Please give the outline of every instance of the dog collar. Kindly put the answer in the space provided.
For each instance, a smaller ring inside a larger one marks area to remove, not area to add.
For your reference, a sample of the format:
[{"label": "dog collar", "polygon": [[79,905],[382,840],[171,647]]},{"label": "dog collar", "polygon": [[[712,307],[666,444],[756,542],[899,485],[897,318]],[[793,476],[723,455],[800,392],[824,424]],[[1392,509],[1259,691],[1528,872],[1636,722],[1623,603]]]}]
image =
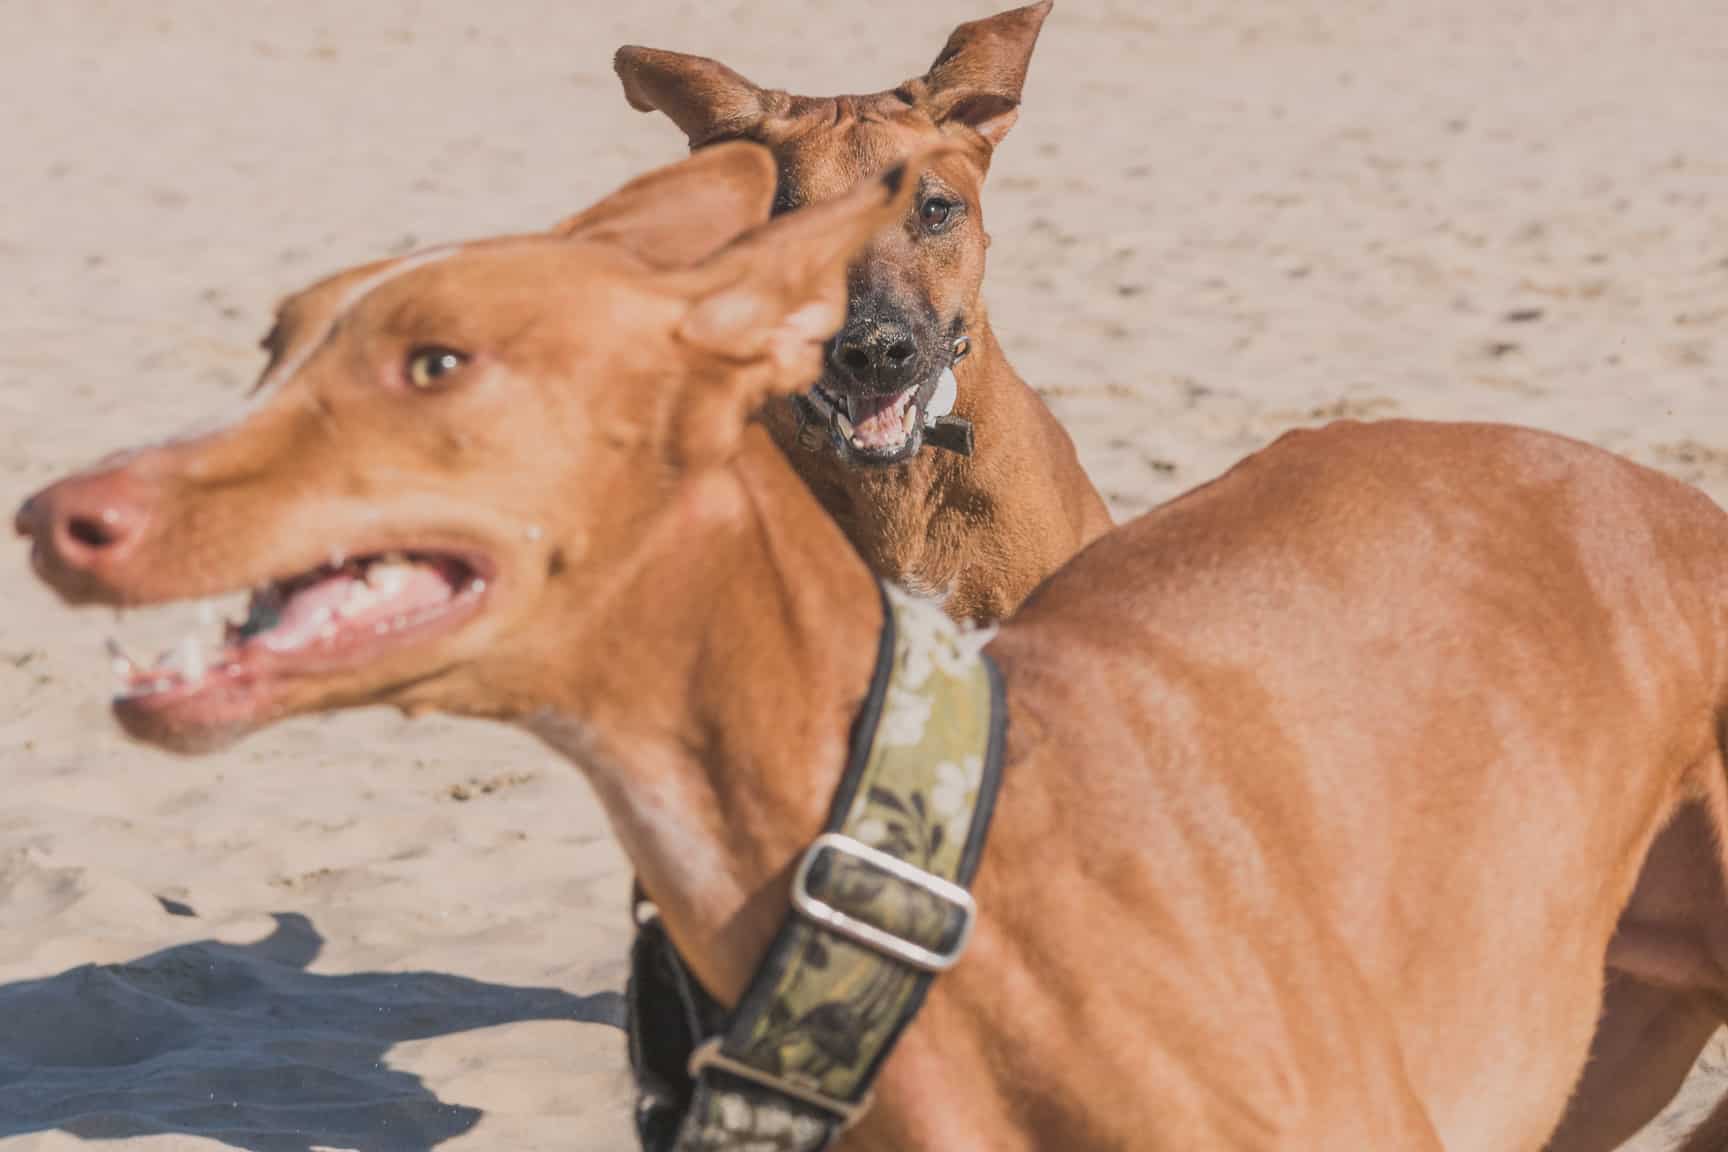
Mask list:
[{"label": "dog collar", "polygon": [[976,916],[967,886],[977,871],[998,789],[1006,713],[1000,675],[983,649],[991,633],[956,626],[935,605],[883,584],[884,625],[870,690],[854,723],[850,755],[824,831],[805,853],[792,880],[791,911],[730,1020],[691,976],[650,903],[636,896],[637,933],[626,1000],[631,1063],[637,1086],[636,1124],[644,1152],[820,1152],[868,1110],[876,1076],[937,976],[961,958]]}]

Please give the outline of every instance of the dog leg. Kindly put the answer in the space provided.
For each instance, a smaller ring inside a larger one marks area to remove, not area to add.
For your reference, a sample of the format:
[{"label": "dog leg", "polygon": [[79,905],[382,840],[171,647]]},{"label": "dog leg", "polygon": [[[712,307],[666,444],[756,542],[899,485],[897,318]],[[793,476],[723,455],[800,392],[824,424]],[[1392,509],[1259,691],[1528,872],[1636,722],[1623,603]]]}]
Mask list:
[{"label": "dog leg", "polygon": [[[1547,1146],[1548,1152],[1609,1152],[1634,1135],[1672,1100],[1710,1037],[1728,1018],[1728,884],[1711,804],[1695,802],[1684,806],[1653,844],[1607,955],[1608,981],[1590,1059],[1561,1126]],[[1691,1144],[1691,1152],[1723,1152],[1724,1144]],[[1702,1131],[1728,1123],[1728,1112],[1720,1111]]]},{"label": "dog leg", "polygon": [[1673,1099],[1701,1051],[1719,1024],[1716,1014],[1694,997],[1611,972],[1605,995],[1604,1009],[1585,1070],[1561,1126],[1546,1146],[1547,1152],[1609,1152],[1632,1137]]}]

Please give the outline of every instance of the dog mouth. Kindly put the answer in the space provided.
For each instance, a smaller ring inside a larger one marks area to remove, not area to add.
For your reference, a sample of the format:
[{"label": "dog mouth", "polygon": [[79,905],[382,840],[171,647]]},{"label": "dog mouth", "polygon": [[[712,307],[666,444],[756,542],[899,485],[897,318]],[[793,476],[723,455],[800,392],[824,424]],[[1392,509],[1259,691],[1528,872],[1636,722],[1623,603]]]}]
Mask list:
[{"label": "dog mouth", "polygon": [[197,602],[198,624],[149,665],[134,659],[116,639],[109,642],[117,682],[115,714],[127,731],[164,744],[198,743],[198,735],[248,729],[265,719],[277,697],[293,682],[363,670],[389,655],[457,629],[479,611],[488,591],[488,566],[480,557],[450,552],[396,551],[348,557],[334,555],[326,564],[254,588],[246,599],[243,619],[218,623],[214,600]]},{"label": "dog mouth", "polygon": [[838,393],[818,384],[811,390],[816,398],[832,412],[832,427],[836,444],[848,455],[873,462],[893,463],[913,455],[919,447],[925,415],[925,399],[934,390],[932,386],[914,385],[890,394],[865,396]]},{"label": "dog mouth", "polygon": [[951,365],[930,379],[887,394],[859,395],[844,391],[825,380],[813,386],[800,403],[807,419],[813,417],[826,426],[830,442],[843,460],[868,466],[887,466],[904,461],[914,456],[927,441],[970,454],[969,431],[963,446],[955,445],[951,429],[943,429],[943,424],[964,423],[951,418],[959,388]]}]

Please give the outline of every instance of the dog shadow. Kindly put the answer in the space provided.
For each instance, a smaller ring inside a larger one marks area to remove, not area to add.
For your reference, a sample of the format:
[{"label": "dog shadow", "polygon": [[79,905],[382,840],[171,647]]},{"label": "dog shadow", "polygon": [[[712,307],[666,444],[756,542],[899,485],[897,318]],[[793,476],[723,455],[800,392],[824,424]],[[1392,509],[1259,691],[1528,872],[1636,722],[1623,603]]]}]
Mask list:
[{"label": "dog shadow", "polygon": [[252,1152],[308,1152],[321,1147],[370,1152],[424,1152],[475,1127],[481,1111],[442,1101],[415,1076],[386,1067],[391,1045],[513,1022],[555,1020],[622,1026],[622,997],[614,991],[579,997],[557,989],[497,985],[436,972],[317,974],[306,971],[325,943],[307,917],[284,912],[270,937],[249,946],[201,941],[167,949],[124,964],[79,966],[48,978],[0,986],[0,1139],[55,1129],[96,1142],[164,1134],[199,1136]]}]

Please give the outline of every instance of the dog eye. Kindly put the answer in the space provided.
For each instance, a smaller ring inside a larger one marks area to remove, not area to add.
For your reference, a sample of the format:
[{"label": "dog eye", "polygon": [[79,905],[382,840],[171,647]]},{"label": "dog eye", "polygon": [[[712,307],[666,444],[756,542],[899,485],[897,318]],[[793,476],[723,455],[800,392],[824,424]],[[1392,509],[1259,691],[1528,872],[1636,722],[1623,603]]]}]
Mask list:
[{"label": "dog eye", "polygon": [[427,347],[414,350],[409,357],[406,371],[408,380],[412,387],[421,390],[432,390],[445,386],[449,377],[467,363],[468,358],[462,353],[444,347]]},{"label": "dog eye", "polygon": [[954,202],[941,197],[931,197],[924,200],[919,207],[919,218],[921,223],[928,231],[939,232],[948,225],[957,206]]}]

